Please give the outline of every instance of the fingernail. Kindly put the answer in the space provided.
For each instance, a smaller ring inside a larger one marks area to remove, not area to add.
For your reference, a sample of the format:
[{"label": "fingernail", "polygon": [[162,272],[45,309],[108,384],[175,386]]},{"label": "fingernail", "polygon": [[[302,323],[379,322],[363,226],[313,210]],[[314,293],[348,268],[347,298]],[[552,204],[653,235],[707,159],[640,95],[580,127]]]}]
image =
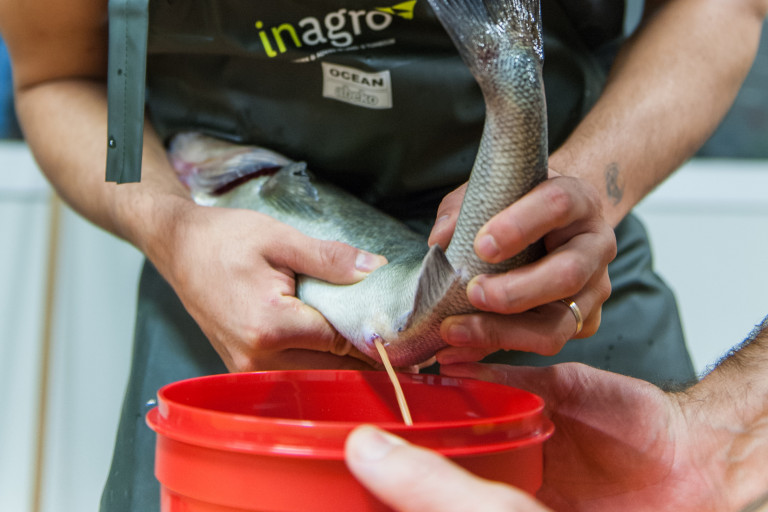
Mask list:
[{"label": "fingernail", "polygon": [[467,293],[469,299],[472,304],[479,307],[483,307],[486,306],[486,297],[482,285],[478,283],[476,279],[471,281],[468,286]]},{"label": "fingernail", "polygon": [[464,344],[470,340],[470,331],[462,324],[458,322],[452,322],[449,326],[446,333],[446,341],[451,344],[456,345]]},{"label": "fingernail", "polygon": [[362,426],[355,433],[354,442],[355,452],[358,459],[364,462],[376,462],[382,460],[395,446],[405,444],[402,440],[376,428],[367,426]]},{"label": "fingernail", "polygon": [[355,268],[359,271],[369,273],[387,263],[387,259],[383,256],[379,255],[375,255],[364,251],[359,251],[355,263]]},{"label": "fingernail", "polygon": [[477,241],[477,252],[480,257],[486,260],[491,260],[500,254],[500,249],[494,237],[489,234],[485,234]]}]

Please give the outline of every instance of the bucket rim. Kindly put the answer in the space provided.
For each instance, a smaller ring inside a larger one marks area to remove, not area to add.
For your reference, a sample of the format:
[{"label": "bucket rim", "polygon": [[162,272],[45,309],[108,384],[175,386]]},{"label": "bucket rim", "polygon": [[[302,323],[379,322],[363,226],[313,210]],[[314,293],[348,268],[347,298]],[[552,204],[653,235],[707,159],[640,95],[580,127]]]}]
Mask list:
[{"label": "bucket rim", "polygon": [[[538,396],[522,389],[474,379],[431,375],[398,374],[398,378],[403,382],[419,385],[427,385],[449,381],[454,385],[488,388],[526,398],[533,405],[525,410],[483,418],[436,421],[419,421],[410,426],[398,421],[381,421],[377,422],[326,420],[307,420],[254,415],[214,410],[173,400],[167,396],[180,386],[203,385],[209,381],[250,378],[254,375],[273,380],[283,377],[302,378],[309,381],[320,373],[333,372],[337,377],[387,379],[383,372],[350,370],[281,370],[209,375],[169,383],[158,390],[157,406],[148,412],[145,419],[148,426],[160,436],[189,444],[213,449],[254,454],[331,459],[344,459],[344,443],[348,434],[359,425],[371,424],[416,444],[425,445],[447,457],[458,457],[501,452],[543,442],[553,434],[554,425],[544,413],[544,401]],[[225,436],[215,430],[225,424],[236,429]],[[316,445],[308,448],[306,442],[321,439],[327,446]],[[434,445],[436,438],[447,439],[444,445]]]}]

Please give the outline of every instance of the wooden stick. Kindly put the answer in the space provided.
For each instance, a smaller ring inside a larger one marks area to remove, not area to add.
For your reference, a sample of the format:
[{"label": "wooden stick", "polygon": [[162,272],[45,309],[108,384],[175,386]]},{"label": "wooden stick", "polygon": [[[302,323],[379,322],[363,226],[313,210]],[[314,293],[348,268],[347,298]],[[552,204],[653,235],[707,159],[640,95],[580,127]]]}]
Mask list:
[{"label": "wooden stick", "polygon": [[37,431],[35,451],[34,474],[31,510],[35,512],[39,512],[43,509],[44,475],[46,468],[46,445],[48,429],[49,395],[49,375],[51,371],[51,358],[55,306],[56,288],[58,280],[58,259],[60,246],[61,202],[55,192],[51,192],[49,204],[49,231],[48,238],[49,242],[46,269],[46,277],[44,311],[39,378]]},{"label": "wooden stick", "polygon": [[411,416],[402,388],[384,347],[382,343],[378,340],[375,340],[375,345],[385,367],[387,373],[393,385],[402,417],[405,424],[409,426],[414,425]]}]

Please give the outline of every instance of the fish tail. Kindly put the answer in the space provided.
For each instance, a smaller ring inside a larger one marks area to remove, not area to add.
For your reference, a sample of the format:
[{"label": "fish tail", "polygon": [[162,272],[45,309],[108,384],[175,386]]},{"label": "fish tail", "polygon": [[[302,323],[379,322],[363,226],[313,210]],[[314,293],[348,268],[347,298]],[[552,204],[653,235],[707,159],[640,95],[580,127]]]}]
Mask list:
[{"label": "fish tail", "polygon": [[486,104],[486,116],[483,134],[451,243],[446,250],[446,257],[453,267],[471,277],[478,274],[502,272],[534,259],[533,253],[525,252],[522,257],[499,264],[489,264],[479,259],[474,251],[473,242],[479,230],[488,220],[518,199],[547,177],[547,140],[546,105],[542,72],[543,50],[540,0],[429,0],[430,5],[450,36],[481,89]]},{"label": "fish tail", "polygon": [[541,63],[543,59],[543,43],[540,0],[429,0],[430,5],[450,36],[465,62],[476,77],[483,76],[488,65],[498,61],[498,53],[515,48],[529,50],[535,53]]}]

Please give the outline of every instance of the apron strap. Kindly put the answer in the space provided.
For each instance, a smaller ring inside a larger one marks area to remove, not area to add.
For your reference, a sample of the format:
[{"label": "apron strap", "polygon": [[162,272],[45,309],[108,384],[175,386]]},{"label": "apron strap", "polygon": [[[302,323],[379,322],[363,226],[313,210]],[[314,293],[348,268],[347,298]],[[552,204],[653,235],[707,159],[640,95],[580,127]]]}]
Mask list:
[{"label": "apron strap", "polygon": [[145,85],[148,27],[148,0],[109,0],[109,52],[107,85],[108,89],[108,127],[106,181],[120,183],[139,182],[141,178],[141,164],[143,144],[143,132],[145,101]]}]

